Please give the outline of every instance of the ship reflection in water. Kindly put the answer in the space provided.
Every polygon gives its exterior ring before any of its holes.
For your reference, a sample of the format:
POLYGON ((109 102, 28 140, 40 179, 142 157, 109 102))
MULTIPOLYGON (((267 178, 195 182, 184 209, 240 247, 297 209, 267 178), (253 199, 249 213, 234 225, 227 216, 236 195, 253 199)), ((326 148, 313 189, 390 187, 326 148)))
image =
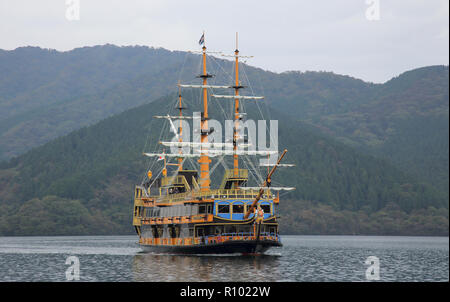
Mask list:
POLYGON ((132 266, 134 281, 138 281, 157 282, 155 281, 190 282, 243 281, 253 280, 252 281, 276 282, 280 280, 281 275, 278 269, 280 266, 280 255, 275 253, 263 255, 243 255, 239 254, 233 255, 177 255, 145 253, 140 253, 134 256, 132 266))

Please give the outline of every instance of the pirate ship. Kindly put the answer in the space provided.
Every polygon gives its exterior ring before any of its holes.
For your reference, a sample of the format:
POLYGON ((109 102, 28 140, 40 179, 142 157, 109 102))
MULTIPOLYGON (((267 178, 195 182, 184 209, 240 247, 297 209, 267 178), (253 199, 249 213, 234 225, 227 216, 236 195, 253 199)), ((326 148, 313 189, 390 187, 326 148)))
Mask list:
POLYGON ((172 147, 176 152, 157 151, 153 153, 143 153, 152 160, 161 164, 158 174, 148 170, 141 184, 135 187, 134 198, 133 224, 139 239, 139 244, 144 251, 203 254, 208 253, 262 253, 271 247, 282 246, 278 229, 278 218, 279 190, 291 190, 295 188, 277 187, 271 186, 274 173, 278 166, 291 166, 280 163, 287 150, 279 154, 277 150, 248 150, 249 144, 239 130, 245 116, 241 103, 250 100, 260 100, 264 97, 239 94, 244 87, 239 78, 239 53, 236 33, 236 49, 234 53, 234 79, 231 85, 211 85, 207 82, 213 75, 207 72, 207 50, 203 34, 199 42, 202 47, 201 52, 201 74, 196 78, 202 82, 195 84, 178 84, 178 94, 175 107, 177 115, 154 116, 168 122, 176 137, 170 141, 159 141, 159 147, 172 147), (208 140, 213 130, 209 125, 208 99, 212 97, 230 102, 233 109, 232 115, 234 124, 231 141, 222 143, 208 140), (185 109, 181 93, 183 89, 200 89, 199 94, 201 107, 199 137, 199 141, 183 141, 183 121, 196 119, 182 114, 185 109), (243 167, 242 162, 251 157, 269 156, 275 154, 275 160, 264 164, 265 175, 254 179, 260 183, 255 186, 249 186, 249 176, 255 173, 247 166, 243 167), (216 188, 212 188, 210 163, 217 159, 218 163, 226 157, 232 161, 232 168, 224 167, 222 180, 216 188), (221 89, 232 93, 221 95, 214 93, 221 89), (194 167, 190 169, 185 168, 187 159, 194 167), (198 157, 197 161, 191 160, 198 157))

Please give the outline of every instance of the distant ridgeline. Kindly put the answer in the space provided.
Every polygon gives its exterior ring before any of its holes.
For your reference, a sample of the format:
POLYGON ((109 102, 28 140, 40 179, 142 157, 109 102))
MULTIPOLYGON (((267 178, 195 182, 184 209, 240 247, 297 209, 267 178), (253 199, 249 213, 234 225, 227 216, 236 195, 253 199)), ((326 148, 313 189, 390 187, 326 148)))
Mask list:
MULTIPOLYGON (((0 77, 0 159, 16 158, 0 163, 0 235, 132 234, 130 211, 134 184, 145 176, 136 174, 146 162, 141 152, 149 150, 146 141, 158 141, 159 124, 151 122, 151 115, 166 114, 174 96, 161 97, 174 91, 176 83, 171 82, 182 70, 196 70, 198 61, 194 55, 144 47, 119 47, 108 45, 82 48, 65 53, 29 47, 0 52, 0 71, 8 76, 0 77)), ((286 161, 297 164, 295 168, 278 171, 278 179, 286 185, 297 187, 279 204, 282 218, 281 231, 285 234, 384 234, 407 235, 448 235, 449 155, 448 66, 432 66, 409 71, 383 84, 373 84, 345 76, 322 72, 290 72, 277 74, 246 66, 245 75, 255 84, 255 94, 265 95, 270 107, 270 118, 279 120, 280 143, 289 150, 286 161)), ((226 69, 232 64, 218 59, 208 65, 226 69)), ((246 112, 256 112, 261 109, 249 103, 246 112)))

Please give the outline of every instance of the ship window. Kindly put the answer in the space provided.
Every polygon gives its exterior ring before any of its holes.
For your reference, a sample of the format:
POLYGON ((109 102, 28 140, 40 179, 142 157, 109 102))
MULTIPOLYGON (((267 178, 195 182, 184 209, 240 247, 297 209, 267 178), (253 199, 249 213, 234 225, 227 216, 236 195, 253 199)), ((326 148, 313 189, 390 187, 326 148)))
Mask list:
POLYGON ((226 214, 230 212, 230 206, 228 204, 224 204, 220 205, 219 203, 218 208, 218 213, 222 214, 226 214))
POLYGON ((233 208, 233 213, 244 213, 244 205, 242 204, 234 204, 232 210, 233 208))
POLYGON ((136 207, 136 215, 134 216, 141 216, 142 212, 142 207, 138 207, 140 206, 136 207))
POLYGON ((271 210, 271 209, 270 205, 261 205, 261 207, 265 214, 270 214, 271 210))
POLYGON ((197 228, 197 237, 205 236, 204 235, 204 229, 202 228, 197 228))
POLYGON ((225 226, 225 233, 236 233, 236 226, 232 225, 230 226, 226 225, 228 226, 225 226))
POLYGON ((237 232, 239 233, 243 232, 241 233, 249 233, 251 230, 250 226, 240 226, 237 228, 237 232))
POLYGON ((171 238, 178 238, 180 234, 180 226, 178 225, 176 226, 171 226, 169 229, 169 234, 171 238))
POLYGON ((199 208, 199 214, 205 214, 206 212, 206 205, 200 205, 199 208))
POLYGON ((208 204, 204 205, 200 205, 199 208, 199 214, 203 214, 208 213, 206 214, 212 213, 212 206, 211 204, 208 204))
POLYGON ((216 226, 215 229, 215 234, 218 235, 223 233, 223 226, 216 226))
POLYGON ((158 233, 156 227, 157 226, 152 226, 151 231, 152 229, 152 237, 154 238, 158 238, 158 233))

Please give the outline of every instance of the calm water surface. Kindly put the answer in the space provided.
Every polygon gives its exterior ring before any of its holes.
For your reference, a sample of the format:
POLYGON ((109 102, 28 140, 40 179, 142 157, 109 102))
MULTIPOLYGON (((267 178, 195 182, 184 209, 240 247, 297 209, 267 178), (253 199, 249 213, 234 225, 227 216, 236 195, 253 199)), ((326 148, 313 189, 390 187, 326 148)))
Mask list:
POLYGON ((73 237, 0 237, 0 281, 66 281, 66 271, 71 265, 66 263, 67 256, 75 256, 79 258, 80 281, 245 281, 366 281, 366 271, 369 267, 364 263, 368 256, 377 256, 380 263, 380 281, 449 281, 449 237, 403 237, 363 236, 282 236, 283 247, 270 250, 261 256, 219 255, 206 256, 192 255, 144 254, 136 243, 137 236, 75 236, 73 237))

